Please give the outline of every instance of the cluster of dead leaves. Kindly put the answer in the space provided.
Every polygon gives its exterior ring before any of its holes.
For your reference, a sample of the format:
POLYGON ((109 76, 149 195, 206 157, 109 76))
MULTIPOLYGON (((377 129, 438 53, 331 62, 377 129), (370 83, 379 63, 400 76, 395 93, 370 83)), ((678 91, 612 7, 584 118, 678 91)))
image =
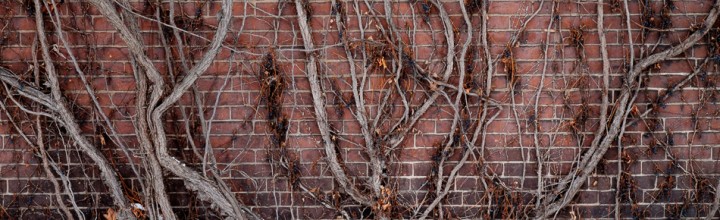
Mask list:
POLYGON ((381 186, 381 191, 382 197, 378 199, 376 204, 374 205, 373 209, 377 212, 382 212, 387 213, 391 211, 392 209, 392 204, 394 201, 395 194, 393 190, 391 188, 387 188, 383 186, 381 186))
MULTIPOLYGON (((116 211, 112 208, 108 208, 105 215, 104 213, 103 216, 105 219, 106 220, 116 220, 118 219, 118 215, 116 211)), ((141 209, 134 207, 133 206, 132 211, 133 215, 137 218, 141 219, 145 219, 146 218, 145 211, 141 209)))

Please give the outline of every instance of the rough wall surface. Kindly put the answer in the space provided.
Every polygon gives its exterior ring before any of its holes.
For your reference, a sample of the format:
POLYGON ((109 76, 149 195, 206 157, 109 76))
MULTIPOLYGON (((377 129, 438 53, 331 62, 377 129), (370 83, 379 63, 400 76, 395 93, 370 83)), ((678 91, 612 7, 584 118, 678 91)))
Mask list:
MULTIPOLYGON (((360 190, 367 190, 373 167, 355 111, 346 45, 357 71, 366 71, 363 100, 371 120, 379 123, 371 133, 385 133, 403 119, 406 104, 414 112, 436 89, 446 90, 407 132, 398 148, 381 147, 388 157, 385 183, 393 193, 392 212, 398 218, 414 218, 432 198, 440 160, 446 177, 468 148, 463 143, 443 152, 442 148, 449 140, 468 144, 486 101, 490 119, 441 205, 429 218, 488 218, 523 218, 532 216, 539 191, 551 191, 558 180, 572 172, 592 143, 599 125, 603 91, 603 67, 595 1, 537 1, 487 0, 487 26, 483 27, 480 10, 467 7, 470 27, 465 23, 460 5, 467 1, 440 1, 451 22, 451 30, 444 26, 436 6, 426 1, 391 1, 389 14, 384 1, 343 1, 336 7, 328 1, 310 1, 306 4, 315 50, 304 50, 294 3, 282 1, 235 1, 230 31, 220 54, 196 83, 206 120, 200 121, 190 91, 166 118, 172 156, 201 171, 204 146, 211 147, 222 178, 242 202, 267 219, 303 219, 336 218, 338 212, 315 201, 309 194, 325 197, 358 219, 373 209, 356 204, 337 185, 328 167, 306 72, 308 54, 317 57, 330 128, 343 168, 360 190), (455 63, 448 84, 477 95, 463 97, 460 112, 450 104, 456 101, 457 91, 421 79, 421 73, 439 80, 448 66, 447 31, 454 33, 454 55, 459 57, 462 43, 469 42, 466 59, 455 63), (291 160, 291 169, 280 168, 274 160, 291 160), (384 91, 397 91, 386 105, 384 91), (298 190, 293 181, 301 181, 308 191, 298 190), (196 147, 193 151, 186 134, 190 133, 196 147), (365 61, 359 50, 368 50, 365 61), (267 87, 277 81, 280 89, 267 87), (481 37, 487 28, 487 44, 481 37), (202 126, 210 128, 206 139, 202 126), (466 74, 460 79, 460 65, 466 74), (391 29, 392 35, 378 29, 391 29)), ((720 140, 716 69, 720 31, 714 30, 685 52, 643 71, 622 139, 614 141, 567 207, 558 212, 558 218, 654 218, 705 217, 713 202, 720 166, 720 140), (687 78, 681 89, 671 89, 687 78)), ((0 65, 32 81, 36 54, 36 24, 32 14, 58 11, 64 32, 101 105, 129 147, 133 163, 142 165, 143 154, 136 139, 134 62, 115 28, 89 3, 71 0, 55 1, 58 6, 36 13, 31 1, 0 1, 0 65)), ((704 20, 714 2, 689 0, 628 1, 629 28, 623 1, 606 1, 604 24, 610 68, 609 100, 618 100, 632 56, 638 60, 682 42, 704 20)), ((7 96, 9 89, 1 93, 9 111, 0 113, 0 216, 4 218, 36 218, 59 215, 52 189, 33 148, 26 144, 13 126, 33 124, 7 96)), ((110 142, 91 102, 53 27, 47 30, 60 77, 60 85, 85 133, 118 170, 128 192, 141 187, 129 168, 127 156, 110 142)), ((63 139, 58 125, 47 123, 50 134, 46 151, 68 178, 75 199, 87 216, 101 216, 112 204, 98 171, 70 139, 63 139)), ((170 28, 158 29, 156 1, 131 1, 139 21, 146 52, 169 82, 184 74, 176 46, 165 46, 163 41, 173 42, 170 28), (168 47, 174 56, 165 56, 168 47)), ((216 1, 177 1, 176 25, 194 34, 182 33, 189 62, 199 60, 214 32, 221 3, 216 1)), ((167 172, 167 192, 180 217, 215 218, 215 214, 183 187, 182 182, 167 172)), ((167 1, 160 5, 161 19, 167 20, 167 1)), ((128 198, 142 197, 129 193, 128 198)))

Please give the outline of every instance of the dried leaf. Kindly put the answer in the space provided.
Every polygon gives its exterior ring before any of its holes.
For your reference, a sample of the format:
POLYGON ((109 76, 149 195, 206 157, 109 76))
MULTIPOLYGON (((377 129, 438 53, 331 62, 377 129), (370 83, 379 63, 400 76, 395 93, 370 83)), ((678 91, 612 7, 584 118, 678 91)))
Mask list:
POLYGON ((384 58, 385 57, 380 57, 378 60, 378 65, 381 67, 383 67, 383 69, 387 69, 387 64, 384 58))
POLYGON ((117 220, 117 214, 112 208, 108 208, 107 213, 103 215, 105 219, 106 220, 117 220))
POLYGON ((382 210, 385 211, 391 210, 390 209, 391 205, 389 204, 385 204, 382 206, 382 210))
POLYGON ((438 88, 437 84, 434 82, 430 82, 429 85, 431 91, 436 91, 438 88))
POLYGON ((146 217, 145 213, 144 208, 141 204, 137 203, 133 203, 132 206, 132 212, 134 216, 141 219, 145 219, 146 217))
POLYGON ((639 111, 637 105, 633 105, 632 109, 631 110, 632 113, 638 115, 641 113, 639 111))
POLYGON ((654 69, 658 70, 662 68, 662 64, 661 63, 657 63, 654 65, 654 69))

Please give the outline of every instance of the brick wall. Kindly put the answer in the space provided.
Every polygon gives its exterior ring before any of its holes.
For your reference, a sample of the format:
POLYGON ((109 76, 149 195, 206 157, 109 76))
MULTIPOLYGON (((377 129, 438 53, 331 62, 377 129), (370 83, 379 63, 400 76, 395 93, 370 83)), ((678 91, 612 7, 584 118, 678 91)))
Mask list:
MULTIPOLYGON (((456 218, 520 218, 502 214, 532 209, 538 181, 534 123, 538 123, 538 139, 544 167, 541 176, 548 189, 561 177, 568 174, 589 145, 598 126, 602 89, 602 63, 595 1, 545 1, 536 16, 528 20, 541 3, 537 1, 494 0, 488 2, 488 45, 481 43, 481 13, 471 13, 473 38, 468 57, 469 77, 481 91, 487 63, 482 51, 487 47, 496 62, 490 97, 503 108, 490 110, 498 115, 489 125, 482 145, 463 167, 442 208, 456 218), (516 65, 516 86, 509 86, 508 64, 502 61, 509 50, 516 65), (515 45, 508 45, 526 20, 527 24, 515 45), (541 82, 544 86, 536 107, 536 93, 541 82), (483 169, 494 179, 482 177, 483 169), (511 190, 499 192, 501 184, 511 190)), ((208 119, 212 118, 210 141, 223 177, 242 202, 267 218, 334 218, 337 213, 320 205, 303 192, 289 190, 286 176, 268 163, 268 150, 273 138, 259 75, 265 54, 273 53, 286 84, 281 110, 289 119, 287 146, 290 157, 299 161, 301 182, 320 193, 330 196, 337 187, 325 163, 322 143, 314 114, 309 83, 304 73, 306 61, 293 2, 260 1, 236 1, 234 5, 231 30, 223 50, 197 84, 208 119)), ((711 31, 710 36, 679 56, 663 62, 643 74, 633 112, 656 108, 641 120, 632 113, 622 140, 622 153, 614 144, 569 206, 557 214, 562 218, 614 218, 618 196, 620 216, 624 218, 668 218, 705 216, 714 196, 713 188, 717 183, 720 136, 717 115, 716 37, 719 31, 711 31), (700 65, 701 73, 663 102, 656 100, 700 65), (707 66, 701 66, 706 57, 713 58, 707 66)), ((72 0, 57 1, 65 33, 103 108, 129 146, 135 162, 141 157, 133 125, 135 85, 130 57, 121 37, 102 15, 87 3, 72 0)), ((333 6, 327 1, 310 1, 310 24, 324 82, 330 124, 340 138, 339 150, 347 172, 361 186, 371 170, 358 123, 344 100, 351 100, 349 68, 339 36, 346 35, 353 43, 361 42, 354 2, 342 2, 347 17, 345 33, 337 32, 333 6)), ((5 113, 0 113, 0 213, 5 218, 37 218, 58 215, 52 189, 33 150, 20 137, 5 113)), ((411 210, 398 215, 408 218, 427 193, 437 147, 448 138, 454 113, 447 100, 454 100, 455 93, 448 89, 448 99, 440 97, 393 152, 389 164, 389 184, 397 190, 398 204, 411 210)), ((713 1, 668 0, 664 1, 629 1, 635 58, 642 58, 681 42, 705 18, 713 1), (663 18, 663 8, 673 4, 673 8, 663 18)), ((445 66, 446 40, 437 9, 422 0, 392 2, 392 19, 403 43, 426 72, 440 75, 445 66)), ((76 201, 89 216, 98 216, 112 204, 96 168, 57 128, 49 127, 48 154, 69 178, 76 201)), ((131 190, 140 187, 129 167, 124 153, 108 142, 84 89, 52 27, 48 29, 54 58, 61 73, 61 86, 86 134, 111 160, 131 190)), ((36 26, 28 6, 32 1, 15 0, 0 2, 0 65, 31 79, 36 26)), ((605 26, 611 69, 610 100, 617 99, 629 61, 630 49, 622 1, 607 1, 605 8, 605 26)), ((179 1, 177 25, 209 40, 214 32, 219 1, 179 1)), ((196 115, 190 93, 166 116, 172 154, 191 166, 199 162, 188 143, 180 109, 196 115)), ((207 208, 172 175, 167 175, 168 192, 180 216, 212 217, 207 208)), ((157 22, 139 18, 147 54, 170 78, 157 22)), ((378 106, 393 74, 376 67, 369 72, 365 98, 371 117, 381 113, 378 106)), ((376 25, 386 26, 382 1, 368 1, 381 19, 374 22, 365 2, 360 2, 359 14, 366 29, 366 41, 383 42, 376 25)), ((453 23, 458 43, 468 39, 458 1, 441 1, 453 23)), ((209 41, 185 35, 189 58, 198 61, 209 41)), ((418 106, 428 92, 427 84, 410 81, 403 87, 417 93, 409 104, 418 106)), ((33 122, 6 98, 2 98, 22 128, 33 122)), ((144 1, 132 1, 136 13, 154 18, 155 9, 144 1)), ((358 217, 365 212, 343 194, 340 203, 358 217)), ((462 148, 456 147, 444 168, 446 174, 459 159, 462 148)), ((465 105, 474 112, 482 105, 478 97, 469 97, 465 105)), ((201 130, 196 116, 191 115, 189 129, 200 137, 201 130)), ((389 116, 402 116, 402 102, 395 100, 389 116)), ((463 123, 475 123, 477 111, 464 119, 463 123)), ((457 84, 457 69, 449 83, 457 84)), ((207 141, 198 137, 194 141, 201 146, 207 141)), ((180 62, 173 60, 174 70, 179 70, 180 62)), ((388 66, 397 61, 389 56, 388 66)))

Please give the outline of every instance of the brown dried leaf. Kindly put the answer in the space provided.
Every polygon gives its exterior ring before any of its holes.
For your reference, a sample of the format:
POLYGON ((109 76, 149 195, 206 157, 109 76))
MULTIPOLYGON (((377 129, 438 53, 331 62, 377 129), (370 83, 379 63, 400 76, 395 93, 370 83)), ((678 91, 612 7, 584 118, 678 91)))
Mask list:
POLYGON ((431 91, 436 91, 438 88, 437 84, 434 82, 430 82, 429 86, 431 91))
POLYGON ((318 187, 317 187, 310 189, 310 192, 315 195, 319 195, 320 191, 320 188, 318 187))
POLYGON ((378 60, 378 65, 384 69, 387 69, 387 64, 384 58, 385 57, 380 57, 378 60))
POLYGON ((117 220, 117 214, 112 208, 108 208, 107 213, 103 215, 105 219, 106 220, 117 220))
POLYGON ((382 206, 382 210, 384 211, 388 211, 390 210, 391 204, 385 204, 382 206))

